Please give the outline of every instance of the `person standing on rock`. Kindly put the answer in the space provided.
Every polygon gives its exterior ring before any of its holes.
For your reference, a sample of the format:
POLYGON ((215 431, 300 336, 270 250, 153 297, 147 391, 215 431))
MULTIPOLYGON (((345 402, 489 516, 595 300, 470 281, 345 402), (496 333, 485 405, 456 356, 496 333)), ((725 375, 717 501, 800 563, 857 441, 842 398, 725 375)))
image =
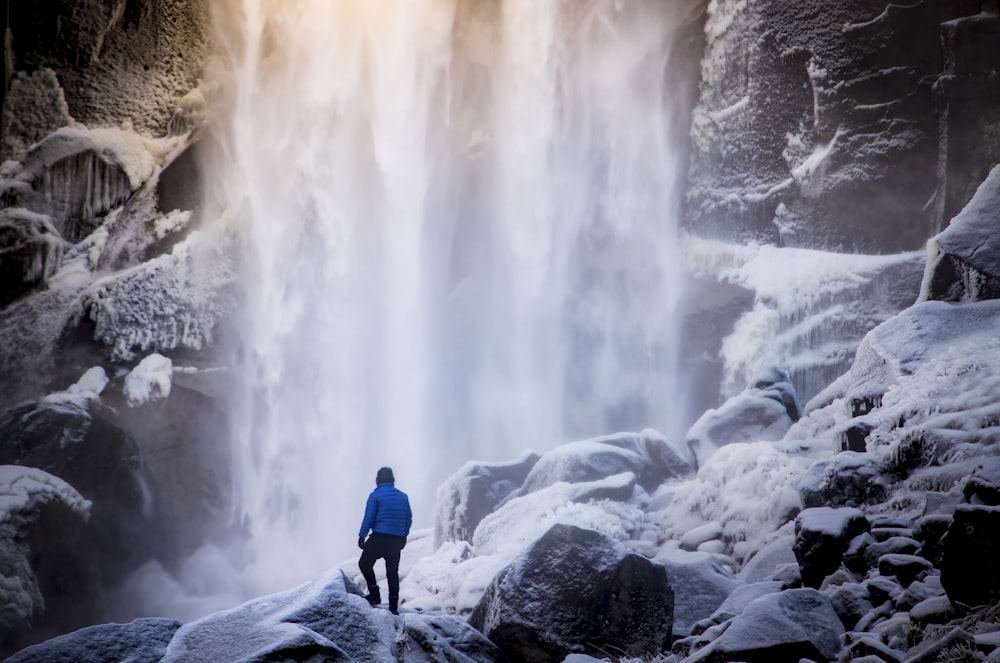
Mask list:
POLYGON ((369 495, 359 534, 358 545, 363 551, 359 561, 359 567, 368 585, 368 601, 374 607, 382 602, 374 571, 375 562, 382 557, 385 561, 389 598, 389 609, 394 614, 398 614, 399 577, 398 572, 401 551, 405 546, 412 522, 412 513, 407 495, 395 487, 395 480, 391 467, 381 467, 376 474, 376 487, 369 495))

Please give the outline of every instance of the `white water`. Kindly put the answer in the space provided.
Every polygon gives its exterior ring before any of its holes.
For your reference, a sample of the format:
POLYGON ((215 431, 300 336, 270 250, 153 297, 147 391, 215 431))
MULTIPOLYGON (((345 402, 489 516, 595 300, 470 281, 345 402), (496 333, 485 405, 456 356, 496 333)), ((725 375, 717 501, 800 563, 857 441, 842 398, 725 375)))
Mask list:
POLYGON ((217 39, 230 61, 225 100, 217 121, 218 165, 208 174, 209 207, 239 238, 246 250, 241 392, 233 396, 240 504, 250 538, 248 576, 256 592, 287 587, 351 556, 365 498, 380 464, 394 466, 399 486, 411 494, 418 527, 431 524, 435 485, 469 459, 510 459, 528 448, 544 450, 568 439, 649 427, 676 434, 679 397, 674 366, 680 273, 676 242, 678 156, 669 141, 671 84, 666 65, 671 30, 684 18, 687 2, 583 0, 222 0, 212 3, 217 39))

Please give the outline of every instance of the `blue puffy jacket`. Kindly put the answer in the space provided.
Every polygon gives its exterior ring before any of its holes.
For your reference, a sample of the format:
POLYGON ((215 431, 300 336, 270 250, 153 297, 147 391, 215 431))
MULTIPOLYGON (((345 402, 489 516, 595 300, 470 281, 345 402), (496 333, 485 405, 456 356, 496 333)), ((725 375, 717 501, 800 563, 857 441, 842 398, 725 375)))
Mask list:
POLYGON ((380 483, 370 494, 367 501, 364 517, 360 528, 359 537, 366 537, 369 531, 404 537, 408 536, 412 523, 412 514, 407 494, 395 488, 393 482, 380 483))

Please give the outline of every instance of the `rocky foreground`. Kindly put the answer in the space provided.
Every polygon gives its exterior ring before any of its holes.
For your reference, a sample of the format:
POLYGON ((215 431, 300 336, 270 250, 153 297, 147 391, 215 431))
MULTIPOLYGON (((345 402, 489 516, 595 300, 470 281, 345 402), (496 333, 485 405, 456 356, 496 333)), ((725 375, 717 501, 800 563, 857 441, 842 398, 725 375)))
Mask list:
MULTIPOLYGON (((468 463, 440 487, 433 541, 411 565, 402 585, 402 615, 369 608, 351 578, 340 570, 278 595, 264 597, 186 624, 160 618, 92 627, 24 649, 10 661, 417 661, 780 661, 1000 661, 1000 438, 1000 300, 995 300, 988 229, 1000 215, 1000 172, 997 168, 949 230, 933 240, 921 301, 873 330, 863 341, 851 370, 806 405, 800 404, 786 373, 777 367, 763 371, 751 386, 694 424, 684 445, 672 444, 654 431, 584 440, 501 464, 468 463), (948 293, 948 302, 930 300, 936 291, 948 293)), ((55 502, 81 513, 89 506, 70 488, 38 471, 35 484, 18 487, 27 498, 7 513, 6 528, 35 504, 55 502)))

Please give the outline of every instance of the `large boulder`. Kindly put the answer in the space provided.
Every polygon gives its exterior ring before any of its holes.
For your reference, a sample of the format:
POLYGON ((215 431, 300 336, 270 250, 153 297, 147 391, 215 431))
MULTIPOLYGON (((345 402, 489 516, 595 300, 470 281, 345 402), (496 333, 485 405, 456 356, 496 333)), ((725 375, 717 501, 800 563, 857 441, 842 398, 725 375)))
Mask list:
POLYGON ((598 532, 560 524, 553 527, 496 576, 469 617, 469 623, 487 635, 509 658, 530 663, 557 663, 573 652, 600 655, 613 651, 635 656, 653 656, 669 645, 673 616, 673 594, 665 568, 626 550, 621 544, 598 532))
POLYGON ((798 661, 804 659, 819 661, 833 661, 841 647, 841 638, 845 631, 828 597, 813 589, 803 588, 767 594, 750 602, 722 634, 710 644, 686 659, 684 663, 722 663, 730 661, 741 661, 745 663, 771 663, 775 661, 798 661))
POLYGON ((694 470, 690 462, 673 447, 658 432, 646 429, 640 433, 624 433, 564 444, 545 454, 534 464, 517 493, 521 496, 560 482, 574 483, 593 481, 626 472, 633 472, 639 485, 649 493, 667 479, 688 477, 694 470))
POLYGON ((744 391, 729 399, 717 409, 710 409, 699 418, 686 434, 686 443, 700 467, 718 447, 736 443, 780 440, 795 421, 799 419, 801 413, 795 390, 788 373, 779 367, 769 366, 759 371, 744 391))
POLYGON ((943 557, 941 563, 941 582, 950 600, 954 603, 975 606, 994 603, 1000 599, 1000 568, 995 561, 1000 558, 1000 506, 962 505, 955 511, 953 520, 943 540, 943 557))
POLYGON ((795 541, 793 549, 801 570, 802 583, 808 587, 818 588, 826 577, 838 569, 852 541, 856 537, 865 533, 870 529, 870 524, 863 512, 854 508, 813 507, 803 510, 795 519, 795 541))
POLYGON ((1000 218, 1000 166, 995 166, 969 203, 952 221, 946 229, 928 242, 928 262, 920 299, 958 302, 1000 298, 1000 236, 996 231, 1000 218))
POLYGON ((492 512, 523 483, 528 473, 541 456, 531 451, 517 460, 501 463, 468 462, 437 488, 436 513, 434 528, 434 544, 436 548, 446 541, 471 541, 473 533, 481 520, 492 512))
POLYGON ((166 652, 167 646, 181 625, 177 620, 154 618, 142 618, 127 624, 105 624, 88 627, 23 649, 7 660, 7 663, 51 663, 66 661, 77 663, 106 663, 110 661, 127 661, 131 663, 159 663, 166 652))
POLYGON ((80 625, 81 613, 90 613, 101 598, 95 571, 86 553, 86 526, 92 505, 69 484, 55 476, 34 468, 0 465, 0 657, 39 639, 39 632, 51 635, 80 625), (41 623, 45 628, 30 632, 41 623))

